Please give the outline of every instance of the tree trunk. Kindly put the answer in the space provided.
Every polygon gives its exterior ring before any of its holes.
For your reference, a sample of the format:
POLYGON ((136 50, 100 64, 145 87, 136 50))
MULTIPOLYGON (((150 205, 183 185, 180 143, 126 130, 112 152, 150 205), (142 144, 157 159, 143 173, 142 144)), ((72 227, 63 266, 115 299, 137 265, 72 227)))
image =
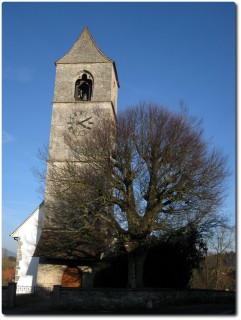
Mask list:
POLYGON ((128 258, 128 287, 131 288, 141 288, 144 286, 143 282, 143 278, 144 264, 147 253, 147 250, 139 250, 129 253, 128 258))

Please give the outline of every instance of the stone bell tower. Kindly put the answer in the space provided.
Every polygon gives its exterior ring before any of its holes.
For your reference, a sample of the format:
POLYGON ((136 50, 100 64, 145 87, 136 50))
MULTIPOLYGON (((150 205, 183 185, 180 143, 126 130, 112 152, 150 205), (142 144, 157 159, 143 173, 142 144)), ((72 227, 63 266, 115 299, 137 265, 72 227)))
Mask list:
MULTIPOLYGON (((115 117, 117 110, 118 79, 114 61, 109 58, 98 48, 86 26, 74 45, 66 55, 56 62, 56 75, 52 116, 51 127, 49 151, 49 162, 62 162, 70 158, 69 151, 63 140, 64 132, 68 131, 74 133, 81 139, 95 124, 98 120, 94 112, 97 108, 102 110, 107 117, 115 117)), ((49 182, 47 176, 46 187, 45 206, 47 204, 49 193, 49 182)), ((46 212, 43 222, 43 227, 47 227, 50 222, 50 218, 46 212)))
POLYGON ((54 157, 56 161, 63 161, 63 145, 61 139, 62 133, 67 127, 71 130, 77 130, 80 136, 94 124, 93 113, 94 108, 104 109, 110 113, 116 114, 117 108, 118 79, 114 61, 102 53, 95 43, 87 27, 86 27, 70 51, 66 55, 56 62, 56 75, 53 106, 49 155, 52 159, 54 157))
MULTIPOLYGON (((71 49, 60 59, 56 63, 56 74, 52 115, 48 162, 53 163, 60 164, 70 156, 68 150, 65 146, 63 138, 64 133, 67 130, 76 134, 80 140, 84 136, 86 131, 90 131, 98 120, 94 110, 97 108, 103 110, 105 115, 115 118, 117 110, 117 95, 119 86, 115 62, 109 58, 98 48, 87 27, 85 27, 81 34, 71 49)), ((51 197, 51 183, 48 179, 47 174, 46 184, 44 212, 42 233, 34 255, 40 257, 37 284, 46 287, 61 284, 61 280, 64 272, 68 266, 68 261, 74 258, 67 255, 66 244, 69 240, 67 234, 61 235, 61 230, 55 231, 51 221, 51 217, 48 211, 48 202, 51 197), (58 245, 58 250, 54 248, 58 245), (61 245, 63 249, 60 255, 61 249, 61 245)), ((86 266, 81 265, 80 261, 75 263, 78 265, 79 270, 89 270, 86 266)))

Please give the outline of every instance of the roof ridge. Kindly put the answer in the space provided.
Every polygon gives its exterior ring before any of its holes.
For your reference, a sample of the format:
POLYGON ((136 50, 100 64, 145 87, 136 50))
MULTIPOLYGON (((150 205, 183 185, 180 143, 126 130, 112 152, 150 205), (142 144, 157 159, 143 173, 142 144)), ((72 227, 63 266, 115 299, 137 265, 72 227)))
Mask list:
POLYGON ((77 44, 84 33, 87 32, 88 35, 92 42, 94 46, 101 55, 106 59, 111 62, 115 62, 114 61, 102 52, 99 48, 96 43, 87 26, 85 26, 81 33, 78 37, 71 49, 67 51, 67 52, 62 58, 58 59, 55 63, 56 64, 63 59, 68 55, 75 49, 77 44))

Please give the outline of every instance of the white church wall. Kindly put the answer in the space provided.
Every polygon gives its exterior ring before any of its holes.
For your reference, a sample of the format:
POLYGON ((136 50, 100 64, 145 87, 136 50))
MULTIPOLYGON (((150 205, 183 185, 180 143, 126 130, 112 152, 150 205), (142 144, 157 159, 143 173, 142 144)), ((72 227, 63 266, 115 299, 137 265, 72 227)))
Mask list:
POLYGON ((38 269, 39 258, 33 256, 37 243, 40 237, 44 204, 43 206, 43 202, 25 221, 16 231, 11 234, 11 236, 18 239, 18 245, 17 260, 16 273, 15 277, 17 282, 17 293, 29 292, 30 288, 21 288, 24 287, 32 287, 36 286, 37 273, 38 269))

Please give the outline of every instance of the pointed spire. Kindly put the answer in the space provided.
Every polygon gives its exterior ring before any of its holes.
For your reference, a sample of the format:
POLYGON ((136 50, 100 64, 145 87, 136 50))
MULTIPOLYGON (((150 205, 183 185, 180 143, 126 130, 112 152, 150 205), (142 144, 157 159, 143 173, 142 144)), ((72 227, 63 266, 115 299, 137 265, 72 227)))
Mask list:
POLYGON ((94 40, 89 31, 88 27, 85 27, 77 40, 71 49, 60 59, 56 62, 56 64, 61 63, 85 63, 106 62, 114 62, 104 54, 97 46, 94 40))

